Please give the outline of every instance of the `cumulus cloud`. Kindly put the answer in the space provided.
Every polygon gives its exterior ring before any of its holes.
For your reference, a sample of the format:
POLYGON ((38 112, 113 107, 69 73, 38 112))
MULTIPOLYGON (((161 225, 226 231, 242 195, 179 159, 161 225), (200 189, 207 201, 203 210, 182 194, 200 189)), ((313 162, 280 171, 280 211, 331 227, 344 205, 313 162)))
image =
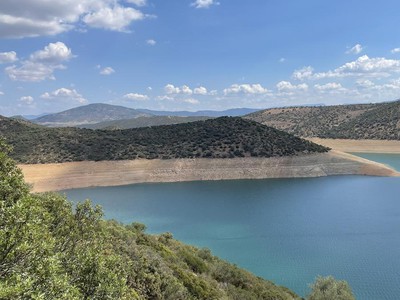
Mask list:
POLYGON ((19 66, 13 65, 4 69, 9 78, 15 81, 22 81, 39 82, 48 79, 54 80, 54 71, 58 69, 62 70, 66 68, 62 63, 63 63, 69 60, 73 57, 71 50, 63 42, 59 42, 55 43, 51 43, 42 50, 37 51, 30 55, 29 59, 21 62, 19 66))
POLYGON ((219 5, 219 2, 218 2, 214 0, 197 0, 190 5, 194 6, 196 8, 208 8, 213 5, 219 5))
POLYGON ((292 74, 292 78, 300 80, 312 79, 316 80, 330 78, 360 77, 387 77, 395 73, 400 73, 400 60, 388 59, 383 57, 371 58, 366 55, 363 55, 356 60, 345 64, 335 69, 326 72, 314 73, 313 67, 306 67, 302 69, 296 71, 292 74))
POLYGON ((323 85, 318 84, 314 85, 314 87, 318 92, 323 93, 328 93, 335 94, 347 92, 349 91, 340 84, 341 83, 332 82, 331 83, 321 84, 323 85))
POLYGON ((400 53, 400 48, 395 48, 391 50, 391 53, 395 54, 396 53, 400 53))
POLYGON ((12 51, 8 52, 1 52, 0 55, 0 64, 9 63, 10 63, 14 62, 18 60, 17 55, 15 51, 12 51))
POLYGON ((308 85, 304 83, 296 85, 295 85, 290 82, 286 81, 282 81, 278 83, 277 84, 276 86, 279 92, 286 92, 303 91, 307 91, 308 89, 308 85))
POLYGON ((18 100, 21 102, 26 105, 32 105, 34 102, 34 98, 31 96, 23 96, 18 100))
POLYGON ((171 95, 175 94, 176 95, 180 94, 187 95, 191 95, 193 94, 193 90, 189 87, 190 86, 184 85, 180 87, 176 87, 172 84, 167 84, 164 88, 164 90, 167 95, 171 95))
POLYGON ((240 84, 242 85, 236 84, 234 84, 230 86, 230 87, 223 90, 224 95, 235 94, 261 94, 265 94, 269 92, 267 88, 262 87, 261 84, 240 84))
POLYGON ((199 95, 207 95, 208 92, 206 88, 202 86, 195 88, 193 91, 194 94, 199 95))
MULTIPOLYGON (((120 5, 118 0, 54 0, 50 1, 38 0, 33 0, 25 1, 21 6, 21 1, 9 0, 0 0, 0 38, 12 38, 31 37, 47 35, 54 35, 71 30, 78 26, 86 26, 119 31, 128 31, 127 28, 132 22, 144 19, 146 16, 140 11, 127 6, 120 5)), ((147 2, 143 0, 126 0, 126 2, 139 6, 144 6, 147 2)))
POLYGON ((363 50, 363 49, 362 45, 358 44, 356 44, 347 51, 345 52, 348 54, 360 54, 363 50))
POLYGON ((100 72, 101 75, 110 75, 116 72, 115 71, 112 67, 106 67, 100 70, 100 72))
POLYGON ((165 93, 168 95, 174 94, 178 94, 180 93, 180 89, 179 87, 175 87, 175 86, 171 84, 167 84, 164 88, 165 93))
POLYGON ((149 99, 149 97, 147 95, 135 93, 129 93, 123 96, 124 100, 125 99, 137 101, 145 101, 149 99))
POLYGON ((157 42, 153 39, 149 39, 146 41, 146 45, 147 44, 151 46, 155 46, 157 42))
POLYGON ((292 75, 292 78, 298 80, 305 80, 311 78, 313 74, 314 70, 311 66, 306 66, 308 67, 304 67, 298 70, 295 70, 292 75))
POLYGON ((142 12, 136 9, 129 7, 123 7, 118 5, 114 7, 105 7, 95 12, 87 14, 83 19, 84 22, 90 26, 95 28, 99 28, 117 31, 128 31, 127 26, 133 21, 144 20, 145 16, 142 12))
POLYGON ((72 102, 77 102, 81 104, 83 104, 87 103, 87 100, 80 94, 74 89, 62 88, 61 88, 51 92, 47 92, 39 96, 43 99, 50 100, 56 100, 72 102))

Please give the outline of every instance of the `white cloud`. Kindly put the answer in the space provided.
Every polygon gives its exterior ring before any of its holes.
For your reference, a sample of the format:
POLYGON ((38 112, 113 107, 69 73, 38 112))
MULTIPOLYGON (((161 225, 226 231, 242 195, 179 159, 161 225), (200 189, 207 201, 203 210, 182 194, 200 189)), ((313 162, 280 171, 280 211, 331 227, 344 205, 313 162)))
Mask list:
POLYGON ((58 69, 61 70, 67 68, 62 63, 67 61, 73 57, 71 50, 63 42, 59 42, 55 43, 51 43, 42 50, 36 52, 30 55, 29 59, 20 62, 20 66, 13 65, 6 68, 5 69, 6 74, 14 81, 22 81, 39 82, 48 79, 54 80, 54 71, 58 69))
POLYGON ((163 96, 159 96, 158 95, 157 100, 165 101, 163 100, 172 101, 175 99, 173 97, 165 95, 161 95, 163 96))
POLYGON ((168 95, 174 94, 178 94, 180 93, 180 89, 179 87, 175 87, 175 86, 171 84, 167 84, 164 88, 165 93, 168 95))
POLYGON ((197 99, 191 98, 187 98, 189 99, 184 99, 183 102, 191 104, 195 104, 195 105, 200 103, 197 99))
POLYGON ((388 77, 395 73, 400 73, 400 60, 387 59, 383 57, 371 58, 370 59, 367 55, 363 55, 356 60, 345 64, 331 71, 316 73, 312 72, 314 71, 312 67, 306 67, 300 70, 296 70, 291 76, 295 79, 301 80, 312 79, 317 80, 329 78, 361 77, 388 77))
POLYGON ((39 96, 43 99, 52 100, 58 100, 72 102, 77 102, 81 104, 87 103, 87 100, 80 94, 74 89, 62 88, 61 88, 51 92, 47 92, 39 96))
POLYGON ((280 81, 276 86, 279 92, 284 92, 303 91, 307 91, 308 89, 308 85, 304 83, 296 85, 294 85, 290 82, 286 81, 280 81))
POLYGON ((206 88, 202 86, 195 88, 193 92, 194 94, 199 95, 207 95, 208 92, 206 88))
POLYGON ((146 5, 147 3, 147 1, 145 0, 126 0, 127 3, 131 3, 137 6, 141 7, 146 5))
POLYGON ((376 85, 370 80, 365 80, 361 79, 356 81, 356 85, 361 88, 370 88, 376 85))
POLYGON ((154 46, 158 43, 153 39, 148 39, 146 42, 147 44, 151 46, 154 46))
POLYGON ((358 44, 356 44, 347 51, 345 52, 348 54, 360 54, 363 50, 363 49, 362 45, 358 44))
POLYGON ((125 95, 122 97, 129 100, 140 101, 145 101, 149 99, 150 98, 146 95, 135 93, 129 93, 125 95))
POLYGON ((35 62, 54 64, 63 63, 61 62, 66 61, 73 57, 71 50, 64 43, 60 42, 55 42, 57 43, 51 43, 48 45, 42 50, 37 51, 30 55, 30 61, 35 62))
POLYGON ((313 74, 314 69, 310 66, 306 66, 308 67, 304 67, 298 70, 295 70, 292 75, 292 78, 298 80, 305 80, 311 78, 313 74))
POLYGON ((14 62, 18 60, 17 55, 15 51, 12 51, 8 52, 1 52, 0 55, 0 64, 6 63, 10 63, 14 62))
POLYGON ((286 62, 286 59, 282 57, 282 58, 279 59, 279 62, 282 63, 286 62))
POLYGON ((164 88, 164 90, 167 95, 171 95, 173 94, 177 95, 178 94, 191 95, 193 94, 193 90, 189 87, 190 86, 184 85, 180 87, 176 87, 172 84, 167 84, 164 88))
POLYGON ((191 95, 193 92, 187 85, 183 85, 180 89, 181 93, 187 95, 191 95))
POLYGON ((83 19, 84 22, 90 26, 96 28, 100 28, 117 31, 125 32, 130 31, 126 28, 131 22, 141 20, 145 18, 145 15, 140 11, 130 7, 123 7, 118 5, 114 7, 106 7, 99 10, 95 12, 87 14, 83 19))
POLYGON ((196 8, 208 8, 213 5, 219 5, 219 2, 218 2, 214 0, 197 0, 190 5, 194 6, 196 8))
POLYGON ((3 96, 4 94, 4 92, 0 91, 0 96, 3 96))
POLYGON ((395 48, 391 50, 391 53, 395 54, 396 53, 400 53, 400 48, 395 48))
POLYGON ((265 94, 269 92, 268 89, 267 89, 263 87, 259 84, 240 84, 242 85, 236 84, 234 84, 230 86, 230 87, 223 90, 224 95, 235 94, 243 93, 244 94, 265 94))
MULTIPOLYGON (((32 0, 26 1, 0 0, 0 38, 12 38, 31 37, 47 35, 54 35, 71 30, 77 27, 81 30, 86 30, 81 26, 85 26, 121 31, 128 31, 127 28, 133 21, 141 20, 146 17, 141 11, 119 4, 117 0, 32 0)), ((125 0, 129 3, 132 3, 138 6, 143 6, 147 2, 143 0, 125 0)))
POLYGON ((100 69, 100 74, 103 75, 110 75, 116 72, 115 71, 112 67, 106 67, 104 68, 101 70, 100 69))
POLYGON ((34 102, 34 98, 31 96, 25 96, 21 97, 19 101, 26 105, 32 105, 34 102))
POLYGON ((345 88, 339 83, 331 82, 332 83, 327 83, 322 85, 318 84, 314 85, 314 87, 318 92, 323 93, 328 93, 335 94, 347 92, 349 91, 345 88))

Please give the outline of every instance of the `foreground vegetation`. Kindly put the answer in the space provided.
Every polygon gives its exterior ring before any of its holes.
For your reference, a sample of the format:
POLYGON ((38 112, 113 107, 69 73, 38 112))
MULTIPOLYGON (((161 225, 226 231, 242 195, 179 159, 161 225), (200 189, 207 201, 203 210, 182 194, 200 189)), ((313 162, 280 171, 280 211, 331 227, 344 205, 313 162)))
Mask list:
POLYGON ((122 130, 94 130, 74 128, 49 128, 22 121, 0 117, 0 134, 8 143, 14 147, 13 158, 22 163, 43 163, 77 161, 87 161, 141 159, 201 158, 267 157, 296 155, 305 153, 320 152, 325 152, 329 149, 299 138, 285 132, 274 129, 255 122, 237 117, 226 117, 182 124, 122 130))
MULTIPOLYGON (((185 245, 174 239, 170 233, 158 235, 147 235, 143 224, 135 223, 124 225, 112 220, 103 221, 101 207, 93 207, 89 201, 77 205, 75 209, 63 196, 54 193, 32 194, 15 162, 6 155, 9 149, 0 139, 0 299, 172 299, 176 300, 197 299, 262 299, 269 300, 300 299, 296 294, 284 287, 277 286, 271 282, 255 276, 212 255, 208 249, 200 249, 185 245)), ((348 300, 354 299, 347 285, 333 280, 318 279, 309 297, 313 300, 329 300, 333 299, 348 300)))
POLYGON ((4 145, 1 145, 0 166, 0 299, 293 299, 297 297, 294 293, 283 287, 279 287, 268 281, 256 277, 251 274, 215 257, 206 249, 199 249, 185 245, 173 239, 172 235, 167 233, 157 236, 152 236, 144 233, 145 226, 140 224, 123 225, 113 221, 103 221, 100 207, 93 207, 88 201, 77 205, 75 211, 65 198, 57 194, 31 194, 14 162, 4 154, 4 145))
POLYGON ((357 139, 400 140, 400 100, 392 102, 373 104, 362 104, 310 107, 291 107, 270 109, 247 115, 245 118, 303 137, 311 137, 343 139, 357 139))

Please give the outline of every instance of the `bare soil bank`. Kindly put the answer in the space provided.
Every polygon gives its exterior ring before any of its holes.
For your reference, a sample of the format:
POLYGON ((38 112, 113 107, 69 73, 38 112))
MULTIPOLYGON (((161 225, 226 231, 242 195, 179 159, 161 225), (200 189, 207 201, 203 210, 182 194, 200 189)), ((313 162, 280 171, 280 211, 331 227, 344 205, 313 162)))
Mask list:
POLYGON ((33 185, 33 192, 54 191, 73 188, 80 188, 94 186, 111 186, 150 182, 170 182, 208 180, 243 179, 282 178, 305 177, 316 177, 332 175, 352 175, 400 176, 397 172, 384 165, 337 151, 330 151, 329 153, 313 154, 294 157, 262 158, 209 159, 180 159, 158 160, 138 160, 126 161, 78 162, 50 164, 20 165, 27 182, 33 185))
POLYGON ((389 153, 400 154, 400 141, 392 140, 361 140, 339 139, 330 139, 312 138, 308 138, 308 140, 321 145, 332 148, 332 149, 344 152, 349 152, 372 153, 389 153))

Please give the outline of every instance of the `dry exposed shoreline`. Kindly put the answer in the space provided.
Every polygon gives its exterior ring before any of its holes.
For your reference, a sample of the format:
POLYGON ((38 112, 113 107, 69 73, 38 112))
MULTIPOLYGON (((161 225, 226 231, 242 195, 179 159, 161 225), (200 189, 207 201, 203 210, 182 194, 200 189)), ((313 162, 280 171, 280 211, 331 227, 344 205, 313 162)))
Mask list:
POLYGON ((331 139, 311 138, 307 139, 318 144, 332 148, 332 149, 344 152, 374 153, 387 153, 400 154, 400 141, 394 140, 361 140, 339 139, 331 139))
POLYGON ((111 186, 150 182, 171 182, 205 180, 244 179, 315 177, 334 175, 364 175, 387 176, 399 176, 400 174, 384 165, 341 152, 333 150, 328 153, 312 154, 293 157, 261 158, 209 159, 179 159, 157 160, 133 160, 129 161, 75 162, 55 164, 20 165, 27 182, 33 185, 33 192, 41 192, 95 186, 111 186))

